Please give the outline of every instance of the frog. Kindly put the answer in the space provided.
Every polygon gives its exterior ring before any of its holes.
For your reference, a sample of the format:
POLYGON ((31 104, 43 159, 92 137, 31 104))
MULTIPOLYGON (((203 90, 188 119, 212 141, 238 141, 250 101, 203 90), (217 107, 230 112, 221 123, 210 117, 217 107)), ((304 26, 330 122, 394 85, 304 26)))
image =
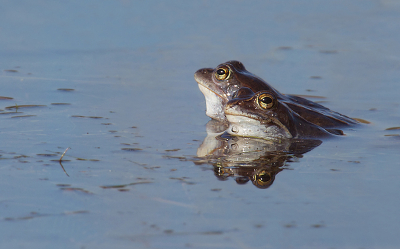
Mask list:
POLYGON ((245 87, 249 89, 254 93, 261 91, 266 91, 272 94, 277 101, 284 104, 294 112, 295 112, 305 120, 323 128, 331 128, 354 125, 358 123, 356 120, 334 111, 317 103, 300 96, 292 95, 286 95, 281 93, 264 80, 246 70, 245 66, 240 61, 232 60, 221 64, 214 68, 203 68, 196 71, 194 77, 200 90, 205 97, 206 103, 206 115, 213 119, 223 122, 228 122, 225 112, 225 107, 229 101, 235 98, 239 89, 245 87))
POLYGON ((275 141, 281 141, 285 139, 310 139, 326 137, 334 135, 343 135, 343 131, 335 128, 325 128, 311 122, 298 113, 291 109, 285 102, 280 100, 275 92, 272 91, 262 90, 255 93, 249 88, 243 87, 236 92, 236 96, 232 99, 228 101, 224 108, 224 112, 230 127, 225 131, 231 135, 237 136, 258 138, 275 141))

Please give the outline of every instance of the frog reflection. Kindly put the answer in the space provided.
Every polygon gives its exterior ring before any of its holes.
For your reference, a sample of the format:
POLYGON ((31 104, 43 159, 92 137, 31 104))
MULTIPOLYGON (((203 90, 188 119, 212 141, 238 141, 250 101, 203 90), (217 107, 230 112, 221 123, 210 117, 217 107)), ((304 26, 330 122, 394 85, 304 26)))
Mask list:
MULTIPOLYGON (((218 165, 214 165, 214 172, 217 178, 221 180, 225 180, 229 177, 235 177, 235 181, 239 184, 245 184, 250 181, 257 187, 264 189, 270 187, 273 183, 275 179, 275 175, 282 171, 285 168, 282 166, 276 166, 265 163, 265 165, 240 166, 232 167, 226 167, 218 165)), ((278 157, 278 159, 282 159, 285 157, 278 157)))
POLYGON ((293 162, 301 158, 303 154, 313 149, 323 143, 319 140, 285 139, 279 143, 269 140, 245 137, 232 136, 224 132, 226 128, 226 124, 212 119, 207 125, 207 136, 197 151, 197 155, 200 159, 196 164, 201 164, 205 163, 213 166, 216 177, 221 180, 225 180, 233 176, 238 184, 243 184, 251 181, 255 187, 265 189, 272 185, 276 175, 288 166, 288 163, 293 162))

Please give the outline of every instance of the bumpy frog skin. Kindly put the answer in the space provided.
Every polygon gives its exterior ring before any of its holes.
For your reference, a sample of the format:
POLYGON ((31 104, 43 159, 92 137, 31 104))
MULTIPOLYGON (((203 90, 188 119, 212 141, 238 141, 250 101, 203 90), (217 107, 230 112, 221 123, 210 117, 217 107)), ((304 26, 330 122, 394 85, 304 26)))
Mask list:
POLYGON ((284 103, 278 99, 274 92, 268 91, 260 91, 254 94, 250 88, 244 87, 238 90, 236 97, 228 102, 225 107, 225 114, 229 123, 229 127, 227 130, 228 134, 239 136, 261 138, 269 140, 278 140, 294 138, 294 139, 307 138, 311 138, 329 136, 330 134, 341 135, 341 131, 333 129, 325 129, 308 121, 292 110, 284 103))
POLYGON ((323 128, 330 128, 350 125, 358 122, 339 113, 333 111, 321 105, 298 96, 288 95, 281 94, 262 79, 247 71, 242 63, 238 61, 230 61, 221 64, 214 69, 210 68, 199 69, 194 76, 202 93, 204 94, 206 101, 206 115, 214 119, 224 122, 228 121, 225 112, 225 107, 230 100, 234 99, 235 95, 240 88, 244 87, 248 88, 254 93, 261 91, 267 91, 274 95, 276 99, 280 103, 284 104, 294 112, 305 120, 323 128))

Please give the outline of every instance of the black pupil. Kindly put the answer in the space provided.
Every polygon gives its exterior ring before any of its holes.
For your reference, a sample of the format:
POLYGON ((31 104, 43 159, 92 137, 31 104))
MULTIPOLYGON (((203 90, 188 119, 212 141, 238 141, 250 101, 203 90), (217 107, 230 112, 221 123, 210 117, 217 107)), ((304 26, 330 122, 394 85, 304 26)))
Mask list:
POLYGON ((217 69, 217 74, 220 75, 224 75, 225 74, 225 70, 221 69, 219 69, 218 71, 217 69))
POLYGON ((267 182, 271 180, 271 178, 269 174, 262 174, 258 176, 257 179, 262 182, 267 182))
POLYGON ((272 99, 269 97, 263 97, 261 100, 263 103, 268 104, 272 103, 272 99))

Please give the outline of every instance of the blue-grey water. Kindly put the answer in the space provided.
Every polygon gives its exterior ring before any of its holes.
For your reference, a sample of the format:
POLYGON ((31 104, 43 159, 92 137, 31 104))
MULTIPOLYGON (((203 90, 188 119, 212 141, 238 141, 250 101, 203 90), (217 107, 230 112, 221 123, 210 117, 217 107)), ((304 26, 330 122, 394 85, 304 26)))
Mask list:
POLYGON ((0 100, 0 142, 0 248, 9 248, 320 248, 399 248, 400 130, 391 128, 400 126, 400 57, 398 24, 400 20, 400 3, 394 0, 274 1, 47 1, 3 1, 0 10, 0 90, 0 100), (206 128, 205 101, 192 75, 198 68, 211 67, 232 59, 241 60, 249 71, 261 77, 283 93, 324 96, 322 104, 338 112, 371 122, 345 130, 346 137, 324 140, 321 145, 297 158, 284 163, 271 186, 265 189, 255 187, 252 182, 238 185, 236 175, 220 179, 211 164, 201 163, 195 154, 207 135, 206 128), (63 159, 64 172, 58 160, 68 147, 63 159))

